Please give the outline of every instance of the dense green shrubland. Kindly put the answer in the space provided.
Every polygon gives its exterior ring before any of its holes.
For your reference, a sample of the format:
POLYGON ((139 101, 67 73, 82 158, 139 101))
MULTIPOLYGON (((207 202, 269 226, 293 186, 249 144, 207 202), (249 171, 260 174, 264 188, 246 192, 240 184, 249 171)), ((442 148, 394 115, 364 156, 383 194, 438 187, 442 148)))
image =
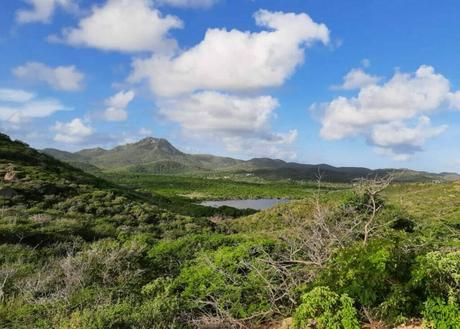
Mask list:
MULTIPOLYGON (((298 181, 269 181, 251 176, 222 176, 224 175, 192 176, 156 175, 148 174, 130 174, 122 173, 116 174, 106 173, 103 175, 113 181, 131 186, 135 186, 171 197, 179 195, 185 195, 196 200, 209 199, 235 199, 268 198, 290 198, 292 199, 309 197, 316 188, 315 183, 298 181)), ((329 189, 336 189, 337 187, 330 184, 325 184, 324 190, 329 189)))
POLYGON ((120 187, 89 175, 36 152, 22 144, 0 137, 0 174, 13 166, 19 180, 2 184, 1 189, 13 189, 15 194, 1 199, 0 218, 0 328, 186 328, 199 327, 229 328, 252 327, 293 316, 295 328, 358 328, 360 323, 373 321, 391 327, 414 318, 423 320, 427 328, 459 328, 460 280, 459 219, 451 215, 446 221, 420 217, 420 212, 402 208, 391 192, 400 187, 392 187, 384 197, 379 194, 383 182, 364 182, 354 190, 338 191, 318 194, 309 189, 304 200, 238 219, 207 220, 216 212, 184 217, 184 211, 173 212, 176 199, 120 187))

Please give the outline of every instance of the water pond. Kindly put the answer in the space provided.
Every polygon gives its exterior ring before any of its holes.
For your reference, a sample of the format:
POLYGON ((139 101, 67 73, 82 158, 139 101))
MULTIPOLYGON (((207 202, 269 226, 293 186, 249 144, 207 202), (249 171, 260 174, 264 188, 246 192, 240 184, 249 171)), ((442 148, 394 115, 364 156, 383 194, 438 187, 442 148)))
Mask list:
POLYGON ((248 209, 263 210, 271 207, 277 204, 283 203, 287 203, 290 199, 249 199, 245 200, 227 200, 205 201, 200 203, 200 205, 218 208, 222 206, 227 206, 239 209, 248 209))

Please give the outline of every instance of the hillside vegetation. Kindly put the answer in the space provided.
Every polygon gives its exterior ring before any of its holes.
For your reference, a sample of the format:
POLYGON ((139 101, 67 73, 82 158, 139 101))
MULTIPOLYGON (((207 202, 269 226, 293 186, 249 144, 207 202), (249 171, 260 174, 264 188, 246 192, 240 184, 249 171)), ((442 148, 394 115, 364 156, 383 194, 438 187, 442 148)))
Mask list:
MULTIPOLYGON (((96 177, 34 150, 22 143, 0 134, 0 328, 156 328, 261 328, 289 319, 291 329, 358 329, 366 323, 376 328, 391 328, 414 319, 433 329, 460 328, 460 230, 455 183, 394 185, 386 176, 357 182, 354 187, 328 185, 323 188, 289 182, 235 181, 219 180, 174 177, 173 186, 155 176, 109 175, 110 181, 96 177), (235 195, 238 187, 253 197, 265 196, 278 183, 280 187, 279 194, 296 195, 299 200, 247 216, 240 212, 226 213, 229 209, 193 208, 190 202, 175 193, 186 191, 188 186, 208 197, 235 195)), ((104 154, 104 150, 84 151, 85 157, 94 152, 104 154)))

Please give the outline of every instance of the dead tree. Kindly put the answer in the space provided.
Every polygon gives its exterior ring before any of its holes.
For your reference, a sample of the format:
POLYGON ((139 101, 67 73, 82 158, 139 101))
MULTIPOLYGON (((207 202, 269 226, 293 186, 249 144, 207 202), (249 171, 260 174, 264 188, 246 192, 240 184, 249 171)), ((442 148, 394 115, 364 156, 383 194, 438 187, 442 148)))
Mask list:
POLYGON ((388 176, 373 178, 375 179, 360 179, 358 182, 358 186, 357 190, 360 195, 364 196, 367 200, 366 207, 368 211, 369 215, 366 220, 363 230, 363 244, 366 245, 368 241, 370 233, 375 230, 379 226, 376 223, 376 217, 379 212, 382 208, 383 204, 378 202, 378 195, 386 189, 392 182, 394 178, 392 175, 386 175, 388 176))

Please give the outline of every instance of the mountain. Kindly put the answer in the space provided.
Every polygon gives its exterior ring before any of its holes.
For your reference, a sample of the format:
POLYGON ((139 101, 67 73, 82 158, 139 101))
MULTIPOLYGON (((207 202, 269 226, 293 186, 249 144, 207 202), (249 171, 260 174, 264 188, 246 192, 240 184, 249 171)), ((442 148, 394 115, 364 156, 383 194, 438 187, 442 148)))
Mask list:
POLYGON ((304 164, 268 158, 255 158, 247 161, 225 157, 197 154, 188 154, 176 149, 167 139, 149 137, 136 142, 118 146, 109 150, 98 148, 82 150, 74 153, 51 149, 44 149, 45 153, 89 172, 96 173, 100 171, 119 171, 137 173, 170 174, 197 173, 211 173, 246 174, 271 179, 316 180, 320 174, 323 180, 333 182, 350 182, 357 178, 381 176, 390 173, 397 174, 399 180, 417 182, 460 180, 460 175, 453 173, 442 173, 438 174, 404 169, 381 169, 375 170, 359 167, 336 167, 325 164, 304 164))
POLYGON ((146 138, 138 142, 124 145, 118 146, 111 150, 106 150, 99 148, 82 150, 75 153, 82 161, 86 161, 93 165, 103 169, 107 169, 128 168, 132 166, 144 165, 151 166, 155 164, 159 161, 161 162, 174 160, 175 161, 179 161, 183 158, 184 154, 172 146, 167 140, 154 138, 146 138))
POLYGON ((44 149, 43 152, 56 158, 74 165, 81 168, 83 163, 93 166, 102 170, 121 171, 125 171, 141 173, 154 173, 158 174, 167 173, 200 172, 229 167, 244 163, 244 161, 225 157, 218 157, 210 155, 192 155, 181 152, 165 139, 149 137, 136 142, 118 146, 112 149, 107 150, 100 148, 86 149, 73 153, 51 149, 44 149))

